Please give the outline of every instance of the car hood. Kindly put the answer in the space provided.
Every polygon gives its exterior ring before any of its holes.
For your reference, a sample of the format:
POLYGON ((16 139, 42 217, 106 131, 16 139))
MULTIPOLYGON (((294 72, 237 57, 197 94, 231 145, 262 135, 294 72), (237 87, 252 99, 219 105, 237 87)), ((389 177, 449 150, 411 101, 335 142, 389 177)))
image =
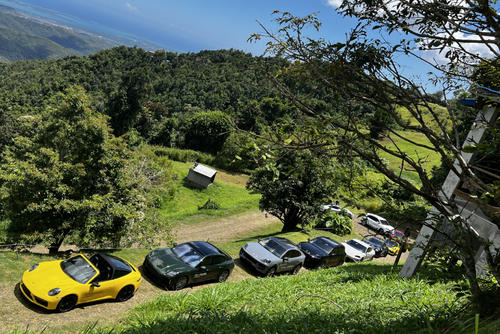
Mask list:
POLYGON ((366 256, 364 255, 366 254, 357 249, 353 247, 346 243, 343 243, 344 247, 345 245, 345 250, 346 254, 347 254, 352 257, 357 256, 362 257, 366 256))
POLYGON ((74 280, 64 273, 60 266, 61 260, 54 261, 40 262, 37 268, 30 272, 29 270, 25 271, 22 278, 23 282, 33 294, 42 297, 46 296, 49 291, 55 288, 59 288, 62 290, 70 288, 81 284, 74 280))
POLYGON ((258 261, 265 263, 264 259, 265 260, 269 260, 272 262, 280 261, 280 258, 276 256, 265 248, 260 244, 256 242, 250 242, 243 246, 243 248, 247 254, 248 254, 258 261))
POLYGON ((390 225, 386 224, 380 224, 380 227, 384 229, 385 230, 389 231, 393 231, 394 229, 394 227, 390 225))
POLYGON ((191 271, 193 268, 181 260, 174 254, 170 248, 164 248, 162 249, 158 249, 150 253, 147 258, 150 264, 159 272, 163 274, 167 274, 170 272, 182 272, 191 271))

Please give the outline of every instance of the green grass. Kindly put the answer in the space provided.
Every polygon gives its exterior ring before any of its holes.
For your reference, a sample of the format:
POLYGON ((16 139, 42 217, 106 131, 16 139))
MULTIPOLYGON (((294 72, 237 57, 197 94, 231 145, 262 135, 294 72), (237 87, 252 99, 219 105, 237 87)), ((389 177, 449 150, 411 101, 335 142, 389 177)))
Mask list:
POLYGON ((251 210, 256 210, 261 195, 249 192, 245 187, 247 176, 240 174, 231 174, 220 171, 218 172, 214 183, 206 189, 195 189, 188 187, 185 183, 185 179, 192 164, 172 161, 173 169, 177 175, 176 184, 176 192, 174 198, 166 202, 162 208, 162 213, 168 218, 174 221, 181 221, 184 223, 197 223, 209 217, 219 217, 228 216, 251 210), (198 210, 198 207, 203 205, 209 199, 216 202, 221 207, 217 210, 198 210))
MULTIPOLYGON (((401 139, 394 136, 394 143, 386 139, 382 142, 388 149, 397 150, 395 145, 402 151, 409 155, 413 160, 418 161, 420 160, 422 165, 428 173, 431 171, 432 167, 439 165, 441 161, 441 157, 438 152, 422 148, 401 139)), ((380 151, 380 156, 388 161, 388 166, 398 174, 401 169, 401 160, 383 151, 380 151)), ((404 131, 399 134, 419 144, 425 144, 431 146, 427 138, 422 134, 408 131, 404 131)), ((402 176, 406 179, 410 180, 418 184, 420 183, 418 176, 411 166, 405 164, 403 168, 402 176)))
POLYGON ((94 332, 100 333, 154 333, 401 333, 436 332, 450 322, 450 316, 464 305, 465 299, 453 291, 453 282, 443 281, 430 282, 423 278, 401 279, 391 271, 391 266, 365 263, 346 265, 325 270, 310 271, 296 276, 281 275, 277 277, 220 284, 194 292, 160 296, 135 308, 120 322, 110 328, 100 328, 94 332))

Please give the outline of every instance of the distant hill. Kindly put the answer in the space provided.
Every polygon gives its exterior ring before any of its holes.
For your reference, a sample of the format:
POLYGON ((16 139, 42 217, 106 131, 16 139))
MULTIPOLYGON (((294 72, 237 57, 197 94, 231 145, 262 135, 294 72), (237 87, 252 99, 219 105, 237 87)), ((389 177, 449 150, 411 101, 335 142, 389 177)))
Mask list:
POLYGON ((112 42, 96 36, 79 32, 67 27, 54 24, 33 18, 23 17, 21 13, 6 6, 0 6, 0 62, 36 59, 50 59, 59 58, 71 55, 86 55, 115 46, 112 42))

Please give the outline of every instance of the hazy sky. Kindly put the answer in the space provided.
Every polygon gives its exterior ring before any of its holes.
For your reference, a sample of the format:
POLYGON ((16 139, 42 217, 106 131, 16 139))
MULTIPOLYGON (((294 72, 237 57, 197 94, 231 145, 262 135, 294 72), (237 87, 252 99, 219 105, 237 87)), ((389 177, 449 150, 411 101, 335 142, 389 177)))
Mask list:
POLYGON ((268 26, 272 25, 272 12, 276 10, 289 11, 296 15, 304 15, 317 12, 323 22, 322 35, 331 40, 342 40, 352 21, 341 17, 335 13, 334 8, 325 0, 255 0, 251 1, 235 0, 75 0, 22 0, 22 2, 49 9, 73 16, 85 21, 107 26, 155 43, 166 49, 183 52, 207 49, 235 48, 258 53, 264 49, 262 45, 254 45, 247 43, 249 35, 260 30, 256 20, 268 26))
MULTIPOLYGON (((257 20, 271 29, 276 28, 272 14, 274 10, 287 11, 300 16, 316 13, 322 22, 321 32, 314 37, 320 36, 329 41, 336 42, 345 40, 345 36, 356 23, 353 19, 344 18, 336 13, 335 8, 341 0, 255 0, 251 1, 237 0, 95 0, 0 0, 0 3, 22 2, 64 14, 79 21, 84 21, 87 28, 98 27, 104 32, 119 31, 128 37, 133 36, 153 43, 167 50, 179 52, 194 52, 207 49, 226 49, 233 48, 251 52, 255 55, 261 55, 264 49, 264 42, 251 44, 246 41, 252 33, 261 32, 257 20)), ((400 57, 399 62, 404 72, 411 75, 425 73, 431 69, 408 57, 400 57)), ((376 30, 372 37, 379 37, 376 30)))

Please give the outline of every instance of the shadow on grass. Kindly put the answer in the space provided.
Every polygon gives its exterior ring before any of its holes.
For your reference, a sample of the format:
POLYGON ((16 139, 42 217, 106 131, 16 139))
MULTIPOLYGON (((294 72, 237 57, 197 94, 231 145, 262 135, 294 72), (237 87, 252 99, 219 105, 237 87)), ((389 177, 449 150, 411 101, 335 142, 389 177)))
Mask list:
POLYGON ((260 234, 254 235, 244 238, 236 240, 233 241, 235 242, 246 242, 253 241, 264 238, 274 236, 284 234, 280 231, 276 231, 278 232, 274 232, 265 234, 260 234))

